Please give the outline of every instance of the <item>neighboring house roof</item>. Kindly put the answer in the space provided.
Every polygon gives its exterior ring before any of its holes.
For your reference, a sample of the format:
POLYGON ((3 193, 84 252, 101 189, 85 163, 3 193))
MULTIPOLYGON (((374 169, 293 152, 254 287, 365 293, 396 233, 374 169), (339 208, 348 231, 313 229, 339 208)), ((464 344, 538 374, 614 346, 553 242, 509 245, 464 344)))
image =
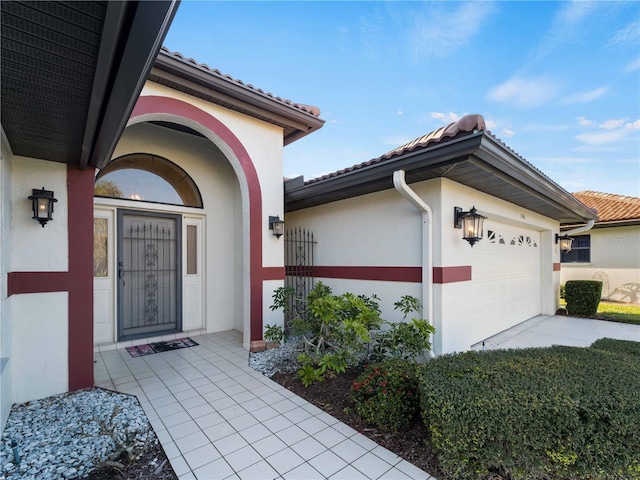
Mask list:
POLYGON ((151 2, 116 1, 68 2, 34 2, 0 1, 2 46, 0 50, 1 66, 1 86, 0 95, 2 127, 14 155, 30 157, 85 167, 89 165, 100 168, 108 161, 124 128, 158 52, 178 5, 176 0, 151 2))
POLYGON ((284 144, 289 144, 323 127, 324 121, 319 118, 320 110, 316 107, 293 102, 271 94, 201 63, 178 52, 173 52, 164 47, 160 51, 150 75, 149 80, 239 112, 283 128, 284 144))
POLYGON ((600 192, 590 191, 580 191, 572 194, 579 200, 588 207, 596 211, 599 218, 595 225, 597 227, 626 225, 633 224, 640 224, 640 198, 600 192))
POLYGON ((593 212, 560 186, 486 130, 485 121, 481 115, 467 115, 456 122, 432 132, 372 160, 305 182, 300 178, 285 182, 285 211, 294 211, 339 200, 393 188, 392 173, 399 169, 405 170, 408 184, 439 177, 446 178, 502 199, 564 223, 579 222, 598 218, 593 212))

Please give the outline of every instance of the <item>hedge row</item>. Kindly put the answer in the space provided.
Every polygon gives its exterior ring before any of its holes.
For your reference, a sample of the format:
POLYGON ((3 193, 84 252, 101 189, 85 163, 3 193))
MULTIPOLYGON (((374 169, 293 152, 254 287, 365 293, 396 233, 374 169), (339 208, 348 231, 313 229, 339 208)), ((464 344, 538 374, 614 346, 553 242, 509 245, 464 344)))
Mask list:
POLYGON ((607 338, 602 338, 592 343, 591 348, 613 352, 626 354, 635 356, 640 358, 640 342, 607 338))
MULTIPOLYGON (((448 477, 457 480, 490 478, 491 473, 514 479, 640 479, 640 363, 636 356, 594 348, 553 347, 541 349, 470 352, 440 357, 420 367, 419 382, 422 416, 431 434, 431 444, 439 459, 439 464, 448 477)), ((617 344, 612 349, 634 350, 617 344)), ((607 350, 611 350, 611 343, 602 342, 607 350)))

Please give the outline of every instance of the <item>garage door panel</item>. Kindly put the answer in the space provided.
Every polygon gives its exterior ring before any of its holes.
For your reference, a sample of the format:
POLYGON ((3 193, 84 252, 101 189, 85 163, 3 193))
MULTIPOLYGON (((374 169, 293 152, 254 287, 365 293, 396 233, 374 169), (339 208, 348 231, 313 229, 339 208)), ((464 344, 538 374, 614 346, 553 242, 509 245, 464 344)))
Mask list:
POLYGON ((475 334, 477 342, 541 313, 541 265, 540 232, 520 227, 488 221, 485 224, 485 239, 474 246, 474 262, 472 266, 474 287, 474 297, 475 307, 483 313, 482 317, 487 320, 480 325, 476 325, 475 334))

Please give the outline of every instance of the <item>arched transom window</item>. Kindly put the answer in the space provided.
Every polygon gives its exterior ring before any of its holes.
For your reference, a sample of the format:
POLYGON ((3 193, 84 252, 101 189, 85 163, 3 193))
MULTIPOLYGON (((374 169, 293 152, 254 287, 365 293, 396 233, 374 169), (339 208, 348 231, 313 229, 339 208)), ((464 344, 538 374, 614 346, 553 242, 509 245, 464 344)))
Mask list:
POLYGON ((202 199, 199 191, 194 181, 183 169, 167 159, 154 155, 141 153, 127 155, 111 161, 98 175, 94 186, 94 196, 126 199, 131 200, 188 206, 202 208, 202 199))

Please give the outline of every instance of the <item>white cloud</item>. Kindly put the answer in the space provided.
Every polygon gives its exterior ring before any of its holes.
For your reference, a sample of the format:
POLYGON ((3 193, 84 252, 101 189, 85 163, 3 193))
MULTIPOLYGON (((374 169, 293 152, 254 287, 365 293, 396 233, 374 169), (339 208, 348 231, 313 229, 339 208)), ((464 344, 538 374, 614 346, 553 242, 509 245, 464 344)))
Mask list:
POLYGON ((640 58, 637 58, 626 65, 624 69, 625 72, 632 72, 638 70, 640 70, 640 58))
POLYGON ((600 130, 601 129, 610 130, 615 129, 624 125, 624 119, 610 119, 599 125, 600 130))
POLYGON ((404 112, 402 110, 398 110, 397 114, 399 115, 403 115, 404 112))
POLYGON ((497 130, 497 125, 495 121, 491 120, 486 120, 485 118, 485 123, 486 127, 489 131, 493 131, 497 130))
POLYGON ((587 103, 603 96, 607 93, 609 87, 602 87, 586 92, 578 93, 570 95, 565 98, 562 103, 566 104, 583 103, 587 103))
POLYGON ((515 135, 515 131, 514 131, 506 127, 501 130, 501 135, 508 138, 513 137, 511 136, 515 135))
POLYGON ((625 128, 632 130, 640 130, 640 119, 636 120, 636 121, 628 123, 625 124, 625 128))
POLYGON ((492 2, 475 2, 455 3, 444 2, 440 4, 425 3, 426 12, 414 14, 414 23, 408 37, 411 56, 416 62, 432 57, 443 57, 465 44, 479 32, 484 22, 491 17, 495 7, 492 2))
POLYGON ((640 38, 640 21, 634 21, 621 30, 617 31, 615 35, 610 40, 609 44, 614 45, 632 44, 637 43, 640 38))
POLYGON ((443 120, 446 123, 452 123, 458 121, 461 117, 461 115, 459 115, 453 112, 444 113, 440 112, 431 112, 430 114, 431 118, 439 120, 443 120))
POLYGON ((596 145, 610 143, 618 141, 623 139, 627 134, 629 130, 621 129, 617 129, 604 132, 590 132, 577 135, 574 138, 584 143, 592 145, 596 145))
POLYGON ((580 125, 585 127, 594 125, 595 122, 586 118, 583 116, 578 116, 577 119, 580 125))
POLYGON ((556 23, 566 28, 577 24, 587 16, 594 10, 594 6, 590 2, 576 1, 564 3, 558 13, 556 19, 556 23))
POLYGON ((489 99, 497 102, 511 104, 516 107, 525 108, 530 108, 541 105, 550 101, 556 96, 558 89, 557 83, 547 76, 541 76, 533 78, 528 78, 521 76, 513 76, 502 84, 495 87, 490 90, 487 96, 489 99))

